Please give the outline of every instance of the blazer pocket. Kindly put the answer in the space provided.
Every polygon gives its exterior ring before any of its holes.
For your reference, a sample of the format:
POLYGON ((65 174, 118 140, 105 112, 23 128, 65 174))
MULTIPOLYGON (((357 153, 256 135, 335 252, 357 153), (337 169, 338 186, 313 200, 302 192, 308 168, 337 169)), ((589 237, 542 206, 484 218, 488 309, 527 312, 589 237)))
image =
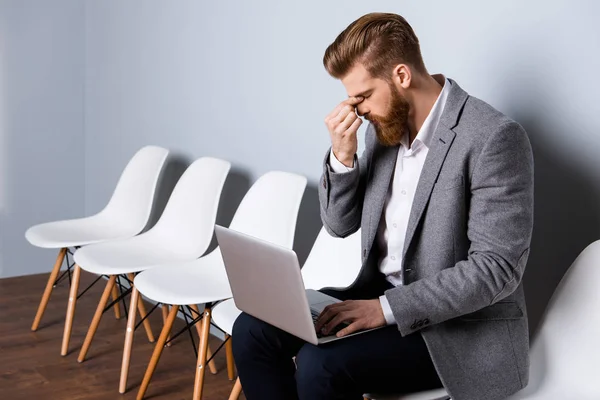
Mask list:
POLYGON ((436 181, 434 189, 441 190, 445 190, 454 188, 464 186, 464 180, 462 175, 453 178, 447 179, 441 179, 437 181, 436 181))
POLYGON ((523 318, 523 313, 517 302, 499 302, 469 314, 464 315, 458 318, 465 321, 497 320, 510 320, 523 318))

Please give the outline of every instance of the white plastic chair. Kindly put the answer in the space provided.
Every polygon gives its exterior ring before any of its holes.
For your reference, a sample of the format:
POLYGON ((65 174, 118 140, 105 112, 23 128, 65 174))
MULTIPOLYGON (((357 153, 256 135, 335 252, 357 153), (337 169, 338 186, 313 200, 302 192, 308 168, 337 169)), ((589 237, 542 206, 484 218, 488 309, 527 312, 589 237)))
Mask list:
MULTIPOLYGON (((87 246, 75 252, 74 259, 76 263, 75 273, 79 274, 81 269, 95 274, 108 276, 109 278, 78 357, 79 363, 84 360, 107 303, 109 295, 118 275, 127 275, 132 282, 134 273, 169 262, 183 262, 192 260, 202 255, 208 247, 211 240, 221 192, 230 167, 229 162, 214 158, 205 157, 197 160, 189 166, 177 183, 159 220, 149 231, 131 238, 87 246)), ((65 329, 67 339, 64 350, 67 350, 78 285, 74 283, 71 288, 70 300, 67 315, 68 324, 65 329)), ((142 300, 136 297, 128 317, 135 319, 135 310, 138 309, 143 319, 146 314, 142 300)), ((148 321, 144 320, 149 341, 154 341, 148 321)))
MULTIPOLYGON (((560 400, 567 399, 590 400, 600 399, 600 367, 597 361, 600 357, 600 319, 597 314, 600 307, 600 241, 595 241, 583 250, 570 267, 555 290, 530 351, 530 380, 527 387, 506 400, 560 400)), ((431 400, 435 397, 421 397, 413 400, 431 400)), ((410 397, 394 397, 393 400, 414 399, 410 397)), ((377 400, 381 397, 372 397, 377 400)))
POLYGON ((357 278, 362 266, 361 249, 361 232, 360 230, 345 238, 338 238, 332 237, 323 227, 317 237, 309 255, 304 264, 301 271, 304 283, 306 289, 310 289, 319 290, 326 287, 331 288, 343 289, 349 287, 357 278))
MULTIPOLYGON (((317 290, 325 287, 342 289, 351 285, 357 277, 362 266, 361 251, 361 235, 360 230, 344 239, 331 237, 324 228, 322 228, 301 271, 305 288, 317 290)), ((241 312, 236 306, 233 299, 229 299, 215 306, 212 313, 213 322, 230 337, 234 323, 241 312)), ((229 400, 237 400, 242 390, 241 384, 238 377, 230 396, 229 400)))
MULTIPOLYGON (((137 276, 134 281, 134 296, 136 291, 157 302, 173 305, 156 346, 137 396, 141 400, 145 394, 180 306, 205 304, 201 328, 202 333, 199 347, 193 399, 198 400, 202 398, 204 375, 207 357, 209 333, 211 322, 211 308, 214 303, 232 296, 219 247, 212 252, 199 259, 187 264, 173 264, 166 268, 157 268, 145 271, 137 276)), ((291 248, 293 241, 299 208, 306 183, 306 177, 284 172, 269 172, 256 181, 242 200, 230 225, 232 229, 291 248)), ((233 362, 229 340, 226 347, 229 379, 233 379, 233 362)), ((124 360, 131 351, 131 334, 128 330, 128 336, 125 343, 124 360)), ((126 380, 127 371, 122 370, 126 380)))
MULTIPOLYGON (((89 217, 45 223, 31 227, 25 232, 25 237, 32 245, 43 248, 60 249, 59 253, 49 278, 32 325, 32 331, 37 331, 65 257, 70 248, 74 248, 100 242, 131 237, 139 233, 147 224, 151 211, 158 179, 168 154, 168 150, 154 146, 146 146, 139 150, 132 158, 123 171, 111 198, 109 202, 101 212, 89 217)), ((115 312, 120 318, 118 303, 115 308, 115 312)), ((69 264, 67 273, 71 274, 69 264)), ((78 279, 78 275, 73 278, 78 279)))
POLYGON ((600 367, 598 363, 600 356, 600 319, 597 314, 600 307, 600 241, 595 241, 583 250, 570 267, 558 286, 549 304, 531 349, 530 380, 528 387, 508 399, 511 400, 556 400, 568 399, 589 400, 600 399, 600 367))

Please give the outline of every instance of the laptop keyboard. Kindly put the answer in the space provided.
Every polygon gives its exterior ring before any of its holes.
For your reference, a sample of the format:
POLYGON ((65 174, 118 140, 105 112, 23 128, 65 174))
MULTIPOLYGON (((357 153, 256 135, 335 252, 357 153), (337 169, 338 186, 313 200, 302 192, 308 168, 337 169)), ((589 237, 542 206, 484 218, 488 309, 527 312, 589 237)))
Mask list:
POLYGON ((311 310, 312 320, 313 318, 313 323, 317 323, 316 322, 320 314, 320 312, 311 309, 310 312, 311 310))

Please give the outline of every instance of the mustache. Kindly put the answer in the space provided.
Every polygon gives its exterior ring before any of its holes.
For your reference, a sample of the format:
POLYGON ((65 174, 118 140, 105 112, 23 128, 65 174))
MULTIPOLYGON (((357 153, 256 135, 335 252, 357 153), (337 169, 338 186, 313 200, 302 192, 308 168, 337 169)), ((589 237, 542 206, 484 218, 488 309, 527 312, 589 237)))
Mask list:
POLYGON ((385 118, 377 116, 370 116, 364 118, 370 123, 376 126, 385 126, 394 123, 395 121, 391 120, 393 121, 388 120, 385 118))

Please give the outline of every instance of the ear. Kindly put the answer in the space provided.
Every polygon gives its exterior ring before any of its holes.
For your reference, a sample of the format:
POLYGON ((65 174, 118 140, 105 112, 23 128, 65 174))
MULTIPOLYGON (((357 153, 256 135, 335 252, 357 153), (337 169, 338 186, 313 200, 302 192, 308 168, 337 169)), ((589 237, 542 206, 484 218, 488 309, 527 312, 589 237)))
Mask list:
POLYGON ((402 88, 405 90, 409 88, 411 84, 412 74, 409 66, 405 64, 399 64, 393 68, 392 79, 394 83, 398 88, 402 88))

